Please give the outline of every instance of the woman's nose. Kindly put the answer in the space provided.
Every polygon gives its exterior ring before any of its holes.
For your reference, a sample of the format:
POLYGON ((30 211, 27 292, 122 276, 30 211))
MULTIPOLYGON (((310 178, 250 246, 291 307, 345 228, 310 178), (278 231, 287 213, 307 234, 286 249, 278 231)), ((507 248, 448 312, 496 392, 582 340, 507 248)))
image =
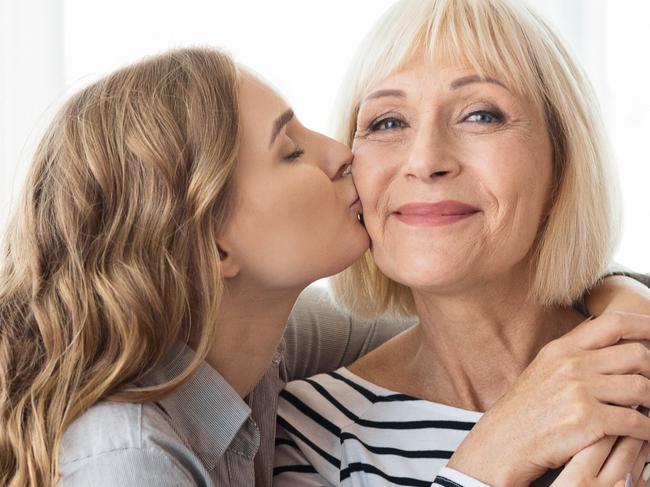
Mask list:
POLYGON ((460 163, 455 154, 451 143, 444 134, 436 134, 429 126, 427 129, 418 131, 415 138, 412 143, 403 169, 407 177, 415 178, 426 181, 456 175, 460 170, 460 163))
POLYGON ((323 170, 332 181, 350 174, 349 170, 353 159, 353 155, 350 149, 346 145, 325 136, 321 144, 323 148, 323 153, 321 159, 321 165, 323 170))

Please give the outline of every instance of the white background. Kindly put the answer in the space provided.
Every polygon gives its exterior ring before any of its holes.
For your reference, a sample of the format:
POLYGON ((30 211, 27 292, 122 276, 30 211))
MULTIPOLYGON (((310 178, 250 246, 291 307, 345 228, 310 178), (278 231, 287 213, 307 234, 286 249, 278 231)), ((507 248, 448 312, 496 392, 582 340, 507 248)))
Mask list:
MULTIPOLYGON (((168 48, 191 45, 209 45, 225 47, 242 63, 253 67, 285 94, 306 126, 328 133, 331 105, 353 52, 368 29, 394 0, 183 0, 112 0, 0 0, 0 223, 3 227, 13 198, 19 189, 34 145, 52 113, 68 93, 127 63, 168 48)), ((597 89, 619 166, 624 199, 624 235, 616 260, 638 271, 650 272, 650 156, 647 149, 650 142, 650 0, 531 0, 531 4, 543 12, 558 29, 587 70, 597 89)))

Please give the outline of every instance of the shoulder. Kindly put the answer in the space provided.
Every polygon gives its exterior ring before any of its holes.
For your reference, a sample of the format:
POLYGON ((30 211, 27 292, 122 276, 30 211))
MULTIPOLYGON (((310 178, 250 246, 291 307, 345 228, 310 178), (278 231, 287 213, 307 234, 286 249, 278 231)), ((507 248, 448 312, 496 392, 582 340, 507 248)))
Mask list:
POLYGON ((316 286, 310 286, 302 293, 293 309, 285 331, 287 377, 291 379, 305 377, 347 365, 412 325, 414 321, 388 318, 366 319, 352 315, 336 305, 328 289, 316 286))
POLYGON ((290 434, 302 439, 317 440, 326 443, 332 441, 338 442, 343 431, 356 424, 363 423, 366 418, 371 417, 373 408, 380 407, 385 403, 394 401, 398 394, 375 385, 361 378, 343 366, 335 371, 317 375, 310 378, 290 382, 281 393, 278 405, 278 425, 290 434))
POLYGON ((278 423, 275 460, 277 485, 291 485, 298 478, 307 478, 314 480, 313 475, 329 484, 338 484, 341 472, 350 459, 360 456, 355 453, 361 439, 367 440, 368 431, 391 431, 385 423, 404 416, 404 401, 413 399, 376 386, 343 367, 333 372, 318 375, 307 379, 290 382, 281 393, 278 408, 278 423))
POLYGON ((109 451, 141 447, 142 414, 143 404, 120 403, 108 401, 103 401, 94 405, 72 423, 67 429, 63 438, 59 462, 63 465, 95 455, 105 453, 109 451))
POLYGON ((59 462, 62 486, 91 485, 109 486, 118 485, 195 485, 192 479, 196 476, 194 466, 201 470, 200 464, 183 440, 174 430, 164 412, 153 403, 136 404, 103 401, 94 405, 68 427, 64 435, 59 456, 59 462), (103 479, 99 484, 97 479, 103 479))
POLYGON ((393 389, 395 384, 395 377, 402 369, 395 364, 403 364, 411 357, 417 347, 417 336, 416 327, 410 327, 359 358, 351 364, 348 368, 353 374, 379 386, 383 386, 389 389, 393 389))
POLYGON ((306 478, 313 482, 315 474, 319 483, 338 484, 342 460, 341 439, 344 431, 358 420, 372 404, 367 401, 359 401, 357 392, 345 382, 345 369, 340 369, 334 372, 317 375, 307 379, 290 382, 280 394, 277 419, 278 423, 276 445, 274 481, 281 485, 293 485, 301 482, 306 478))

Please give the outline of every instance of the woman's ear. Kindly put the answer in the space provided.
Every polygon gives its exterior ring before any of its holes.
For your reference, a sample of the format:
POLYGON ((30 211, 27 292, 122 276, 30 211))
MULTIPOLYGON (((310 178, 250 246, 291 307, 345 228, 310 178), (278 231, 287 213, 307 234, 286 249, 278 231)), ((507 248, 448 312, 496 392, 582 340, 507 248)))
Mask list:
POLYGON ((217 244, 220 261, 221 270, 223 277, 227 279, 236 277, 240 271, 240 265, 235 253, 229 243, 227 237, 218 238, 217 244))

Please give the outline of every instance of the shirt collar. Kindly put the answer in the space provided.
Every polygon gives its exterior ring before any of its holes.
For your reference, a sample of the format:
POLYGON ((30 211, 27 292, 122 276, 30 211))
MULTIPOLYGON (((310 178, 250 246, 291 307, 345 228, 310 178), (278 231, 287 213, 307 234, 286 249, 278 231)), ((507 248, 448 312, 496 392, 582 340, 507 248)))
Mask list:
MULTIPOLYGON (((158 402, 170 417, 172 422, 207 469, 212 469, 238 434, 251 415, 251 409, 231 386, 214 368, 203 362, 186 383, 173 393, 158 402)), ((179 375, 189 364, 194 357, 195 351, 180 342, 172 351, 163 363, 142 379, 143 385, 152 385, 164 383, 179 375)), ((252 450, 256 450, 259 443, 259 434, 254 427, 251 436, 252 450)))
POLYGON ((277 365, 283 360, 286 348, 286 341, 284 337, 283 337, 280 342, 276 351, 273 356, 272 361, 272 365, 277 365))

